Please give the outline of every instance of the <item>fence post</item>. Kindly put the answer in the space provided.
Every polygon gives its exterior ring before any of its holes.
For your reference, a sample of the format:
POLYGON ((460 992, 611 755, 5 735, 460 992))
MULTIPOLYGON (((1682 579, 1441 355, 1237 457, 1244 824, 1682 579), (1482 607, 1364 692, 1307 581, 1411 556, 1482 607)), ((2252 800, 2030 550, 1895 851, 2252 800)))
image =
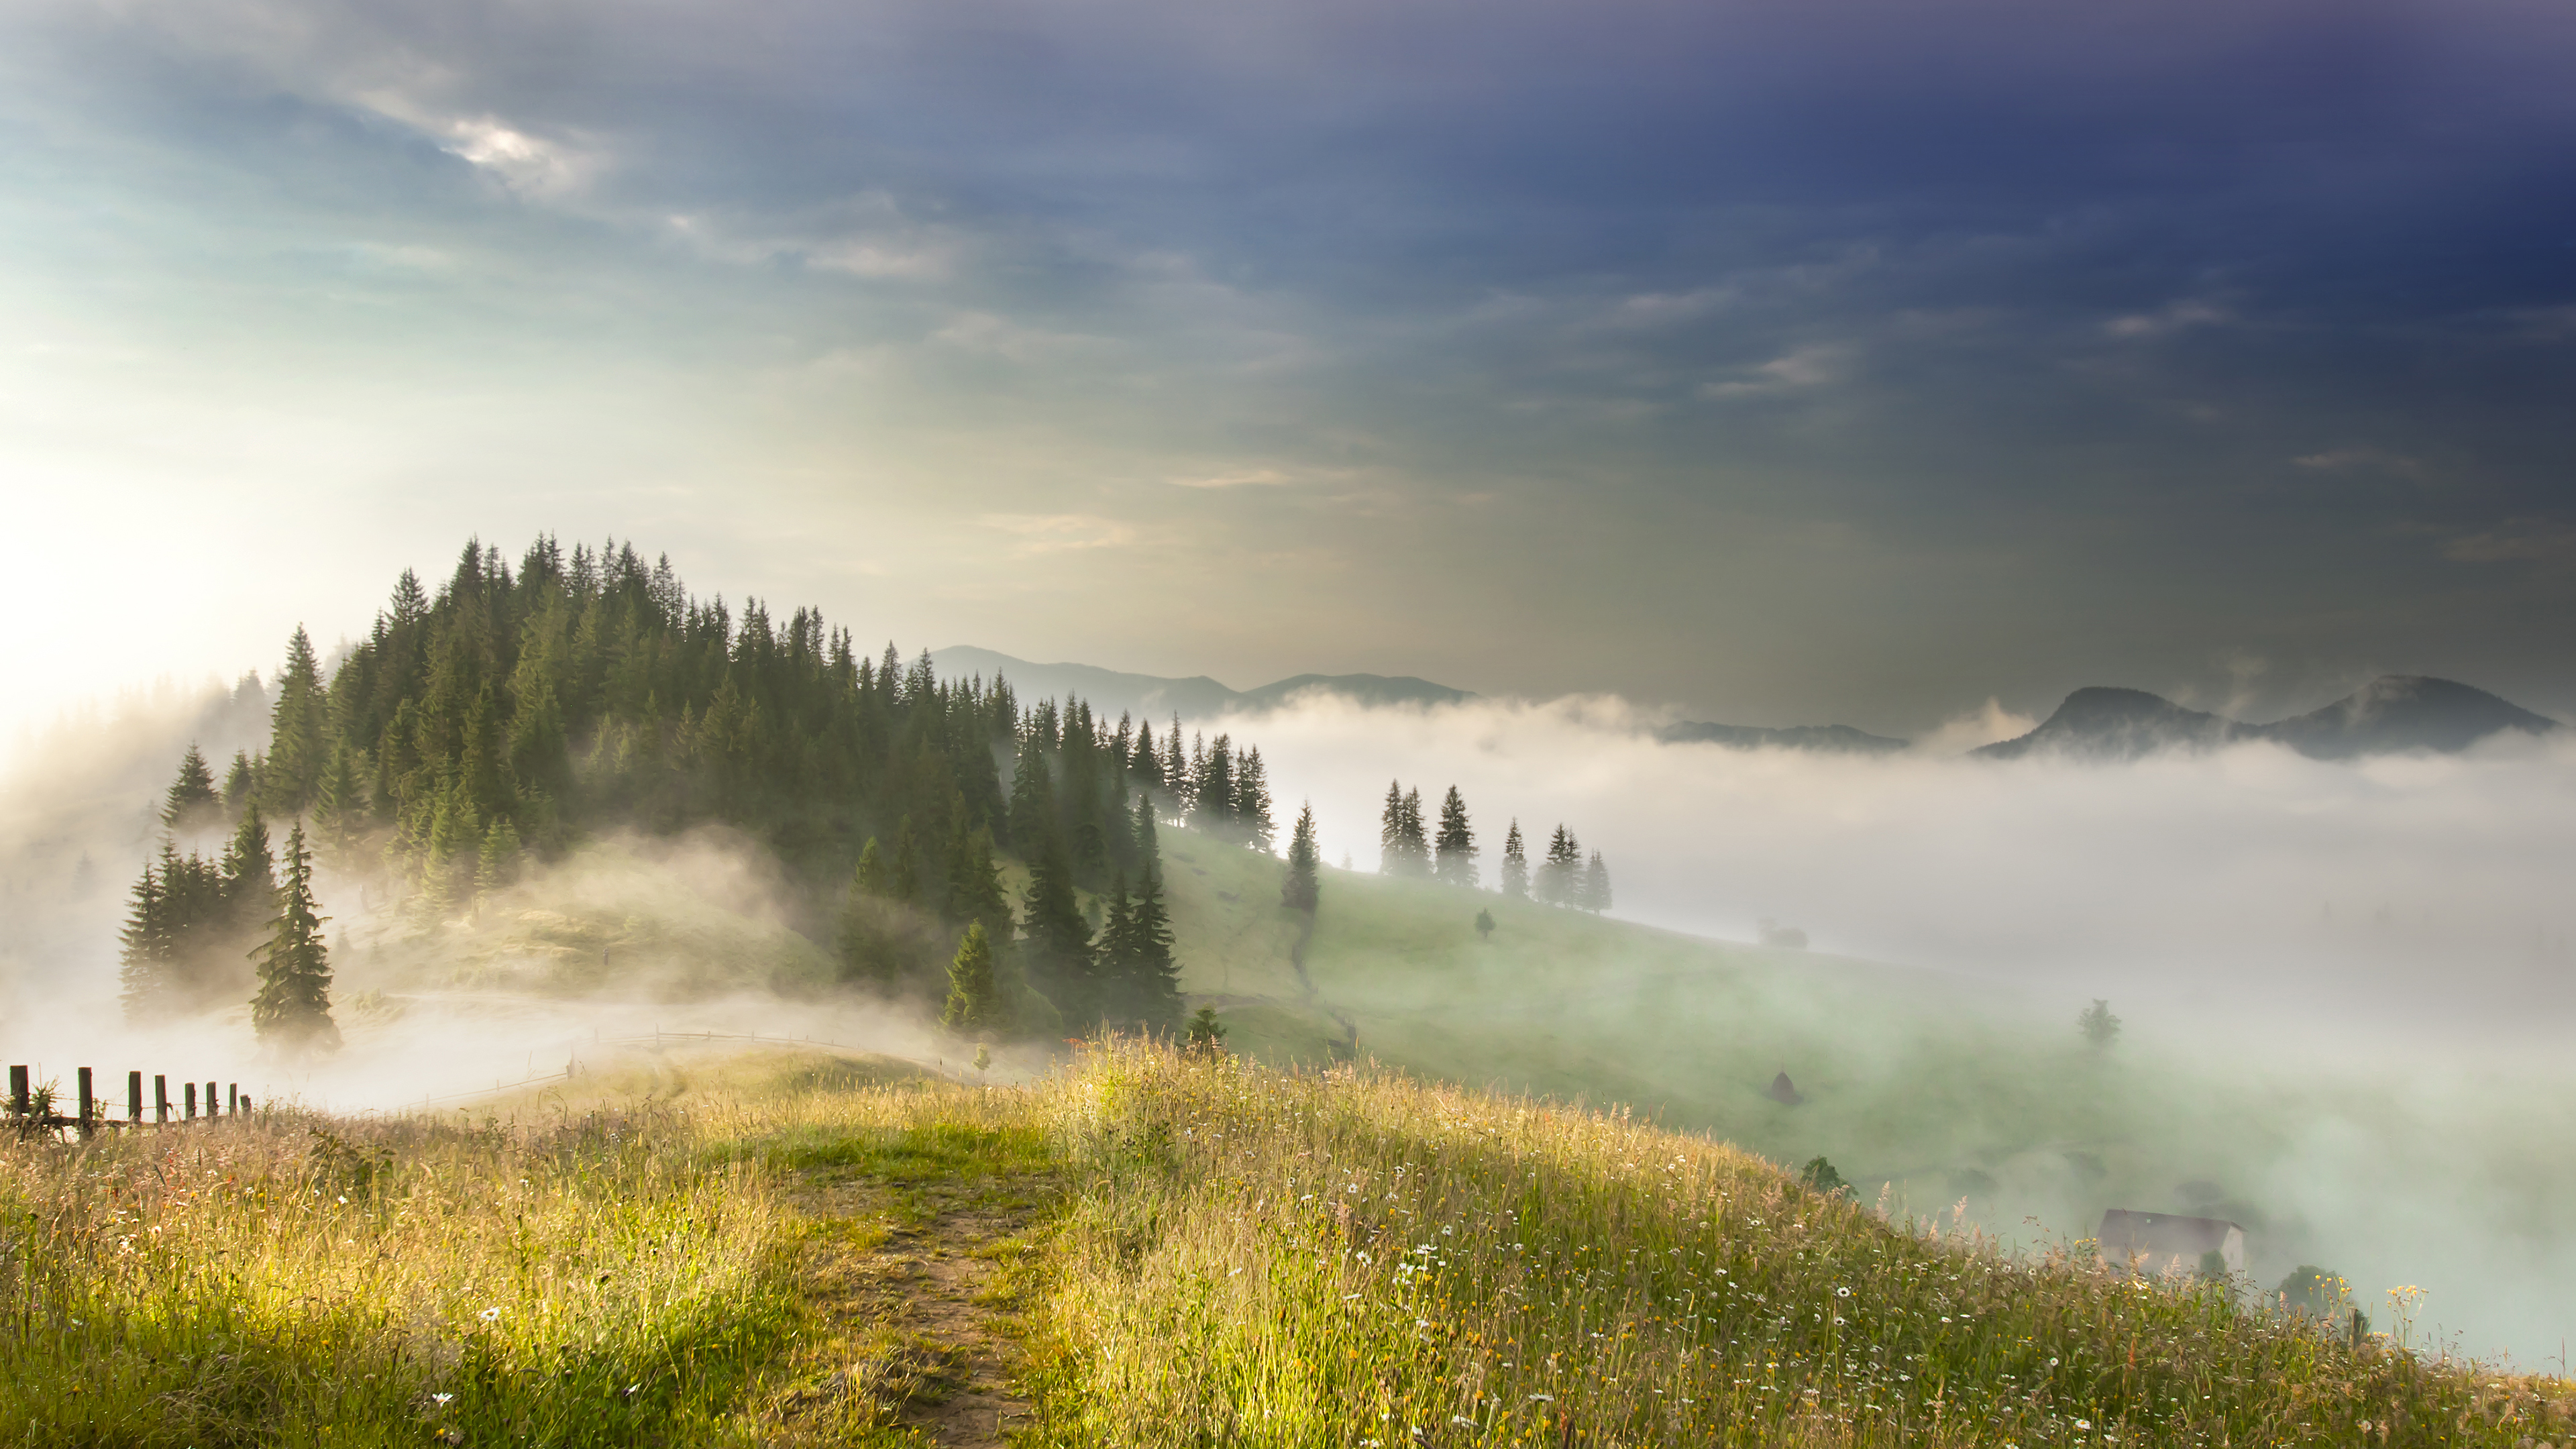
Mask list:
POLYGON ((206 1084, 206 1114, 209 1119, 213 1119, 219 1116, 217 1104, 217 1083, 209 1080, 206 1084))
POLYGON ((30 1111, 29 1068, 24 1065, 12 1065, 9 1070, 10 1098, 11 1112, 21 1118, 26 1117, 30 1111))
POLYGON ((143 1119, 144 1103, 142 1088, 142 1074, 138 1071, 129 1071, 127 1081, 127 1095, 130 1123, 140 1124, 143 1119))
POLYGON ((183 1121, 193 1121, 197 1113, 197 1091, 195 1082, 190 1081, 183 1084, 184 1100, 183 1121))
POLYGON ((156 1124, 165 1124, 170 1120, 170 1100, 168 1095, 166 1075, 154 1074, 153 1083, 156 1124))
POLYGON ((227 1084, 226 1098, 228 1114, 237 1116, 240 1114, 241 1108, 237 1083, 227 1084))
POLYGON ((92 1134, 95 1110, 93 1094, 93 1070, 85 1066, 77 1069, 77 1128, 79 1135, 85 1138, 92 1134))

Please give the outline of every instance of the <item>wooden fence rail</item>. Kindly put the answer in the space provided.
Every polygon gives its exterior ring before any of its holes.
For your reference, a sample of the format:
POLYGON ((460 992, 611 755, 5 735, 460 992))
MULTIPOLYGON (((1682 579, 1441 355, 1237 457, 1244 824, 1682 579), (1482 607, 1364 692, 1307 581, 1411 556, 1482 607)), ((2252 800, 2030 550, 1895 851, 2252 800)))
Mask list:
MULTIPOLYGON (((128 1071, 126 1083, 126 1118, 121 1121, 109 1116, 95 1095, 92 1068, 78 1068, 72 1113, 62 1113, 55 1083, 33 1089, 27 1065, 9 1067, 9 1095, 5 1125, 21 1133, 74 1130, 84 1137, 101 1128, 131 1128, 172 1123, 173 1104, 167 1075, 152 1076, 151 1120, 147 1123, 143 1072, 128 1071)), ((253 1111, 252 1097, 241 1093, 237 1083, 204 1082, 203 1120, 213 1122, 224 1117, 244 1115, 253 1111)), ((199 1082, 182 1082, 178 1121, 183 1124, 200 1120, 199 1082)))

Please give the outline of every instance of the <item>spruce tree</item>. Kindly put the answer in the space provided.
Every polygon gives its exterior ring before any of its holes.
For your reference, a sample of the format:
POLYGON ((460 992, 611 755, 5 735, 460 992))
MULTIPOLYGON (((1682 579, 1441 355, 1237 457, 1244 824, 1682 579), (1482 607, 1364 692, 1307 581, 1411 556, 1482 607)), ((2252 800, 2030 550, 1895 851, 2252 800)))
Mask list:
POLYGON ((237 819, 242 811, 252 802, 258 790, 259 766, 246 750, 238 750, 228 770, 223 787, 223 803, 229 817, 237 819))
POLYGON ((1071 866, 1060 834, 1050 831, 1030 859, 1030 882, 1023 904, 1024 957, 1039 990, 1055 1004, 1069 1026, 1086 1031, 1097 1020, 1098 1004, 1095 987, 1090 926, 1079 905, 1072 878, 1071 866))
POLYGON ((177 776, 168 790, 159 817, 165 829, 175 834, 184 835, 214 824, 224 817, 223 802, 206 761, 198 746, 192 742, 182 759, 177 776))
POLYGON ((1174 944, 1158 863, 1149 860, 1130 908, 1128 942, 1135 1020, 1145 1030, 1169 1032, 1177 1025, 1182 1005, 1178 966, 1173 953, 1174 944))
POLYGON ((993 950, 983 924, 979 921, 969 926, 948 969, 949 990, 941 1018, 943 1026, 961 1033, 995 1030, 1004 1026, 993 950))
POLYGON ((1178 802, 1186 804, 1190 780, 1188 761, 1182 746, 1182 721, 1176 713, 1172 718, 1165 740, 1165 753, 1160 784, 1178 802))
POLYGON ((326 918, 319 917, 310 887, 311 859, 300 824, 292 829, 286 856, 287 878, 274 897, 275 916, 270 922, 271 936, 256 952, 258 987, 252 1001, 252 1022, 262 1045, 290 1057, 336 1049, 341 1041, 330 1011, 329 988, 332 974, 320 926, 326 918))
POLYGON ((1582 890, 1582 907, 1596 914, 1607 912, 1613 902, 1609 875, 1602 855, 1596 850, 1590 855, 1582 890))
POLYGON ((1418 789, 1407 789, 1397 805, 1397 873, 1417 877, 1430 874, 1430 854, 1418 789))
POLYGON ((1102 1023, 1109 1026, 1133 1025, 1142 993, 1138 991, 1138 965, 1131 902, 1125 875, 1122 870, 1113 876, 1112 889, 1095 946, 1095 971, 1099 983, 1102 1023))
POLYGON ((1012 920, 995 861, 990 831, 980 827, 961 836, 953 853, 945 913, 950 922, 971 924, 982 921, 991 937, 1006 939, 1012 920))
POLYGON ((1207 748, 1199 763, 1188 820, 1191 826, 1228 840, 1241 840, 1241 825, 1236 816, 1235 771, 1230 738, 1221 733, 1207 748))
POLYGON ((312 811, 317 848, 331 856, 348 849, 366 826, 364 772, 345 738, 335 741, 313 792, 312 811))
POLYGON ((518 878, 523 846, 514 824, 505 817, 494 820, 485 832, 479 848, 476 875, 477 892, 490 893, 514 884, 518 878))
POLYGON ((176 983, 171 979, 172 944, 160 873, 148 862, 132 891, 131 904, 124 928, 120 932, 120 984, 123 1013, 129 1022, 145 1022, 169 1013, 176 983))
POLYGON ((1530 892, 1530 873, 1524 842, 1516 818, 1511 822, 1504 844, 1500 881, 1501 892, 1510 898, 1527 899, 1530 892))
POLYGON ((1577 894, 1581 884, 1582 856, 1576 836, 1561 823, 1555 829, 1546 855, 1539 868, 1536 892, 1538 899, 1549 905, 1564 906, 1579 904, 1577 894))
POLYGON ((1392 875, 1402 873, 1404 852, 1403 841, 1404 799, 1400 781, 1391 780, 1382 808, 1381 823, 1381 850, 1380 873, 1392 875))
POLYGON ((1435 877, 1445 882, 1472 888, 1480 883, 1475 859, 1478 855, 1463 798, 1453 784, 1444 797, 1435 843, 1436 851, 1435 877))
POLYGON ((1282 903, 1286 908, 1312 913, 1317 909, 1319 898, 1319 865, 1313 813, 1310 802, 1303 805, 1293 831, 1287 858, 1287 868, 1282 887, 1282 903))
POLYGON ((1272 801, 1266 778, 1266 769, 1258 747, 1254 746, 1237 755, 1232 790, 1232 822, 1250 847, 1266 854, 1272 850, 1275 832, 1272 816, 1272 801))
POLYGON ((270 743, 256 793, 273 818, 290 819, 307 809, 326 762, 326 697, 319 676, 319 665, 306 630, 299 624, 289 642, 287 663, 278 680, 278 694, 272 710, 270 743))
POLYGON ((898 821, 888 874, 889 889, 885 898, 899 905, 916 908, 922 904, 925 892, 924 872, 920 849, 913 830, 911 817, 907 814, 898 821))

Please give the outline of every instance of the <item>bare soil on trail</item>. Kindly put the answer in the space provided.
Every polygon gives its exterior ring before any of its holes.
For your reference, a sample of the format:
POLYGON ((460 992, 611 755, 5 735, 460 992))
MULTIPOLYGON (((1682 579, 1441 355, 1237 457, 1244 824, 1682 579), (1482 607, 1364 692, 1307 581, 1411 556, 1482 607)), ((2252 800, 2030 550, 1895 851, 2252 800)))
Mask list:
POLYGON ((789 1445, 928 1445, 946 1449, 1001 1449, 1027 1420, 1031 1405, 1012 1383, 1018 1355, 1012 1266, 1036 1248, 1023 1237, 1036 1222, 1046 1182, 1036 1178, 990 1179, 891 1187, 858 1170, 824 1169, 801 1174, 789 1200, 809 1222, 797 1278, 810 1326, 796 1357, 797 1383, 773 1403, 770 1443, 789 1445))

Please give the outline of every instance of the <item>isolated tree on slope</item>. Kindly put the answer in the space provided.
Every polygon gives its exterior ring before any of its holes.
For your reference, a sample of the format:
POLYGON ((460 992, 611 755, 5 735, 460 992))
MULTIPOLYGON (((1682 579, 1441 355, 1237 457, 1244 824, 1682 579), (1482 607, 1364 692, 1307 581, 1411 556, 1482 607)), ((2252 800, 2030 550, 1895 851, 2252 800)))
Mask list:
POLYGON ((1479 883, 1476 859, 1478 854, 1463 797, 1453 784, 1447 791, 1441 807, 1439 825, 1435 839, 1436 855, 1434 875, 1443 882, 1472 888, 1479 883))
POLYGON ((286 854, 287 876, 275 895, 278 914, 270 923, 273 934, 254 954, 258 964, 258 989, 251 1003, 252 1024, 262 1045, 291 1056, 337 1049, 341 1039, 330 1013, 329 987, 332 975, 318 913, 311 891, 311 859, 300 824, 292 830, 286 854))
POLYGON ((993 950, 981 920, 969 926, 949 969, 949 992, 941 1018, 943 1026, 962 1032, 992 1029, 1001 1026, 993 950))
POLYGON ((1536 898, 1547 904, 1561 906, 1575 904, 1580 884, 1582 857, 1577 838, 1562 823, 1555 828, 1545 857, 1539 868, 1536 884, 1536 898))
POLYGON ((2096 999, 2079 1017, 2079 1028, 2087 1042, 2098 1050, 2106 1050, 2113 1044, 2121 1030, 2121 1019, 2111 1013, 2106 999, 2096 999))
POLYGON ((1425 836, 1418 790, 1405 791, 1398 782, 1391 781, 1382 815, 1381 834, 1381 873, 1418 876, 1429 873, 1429 851, 1425 836))
POLYGON ((1528 899, 1530 891, 1530 872, 1523 839, 1515 818, 1511 823, 1504 844, 1500 878, 1500 889, 1508 898, 1528 899))
POLYGON ((1580 903, 1582 908, 1597 914, 1606 912, 1612 904, 1612 890, 1605 862, 1597 850, 1590 855, 1582 883, 1580 903))
POLYGON ((1233 820, 1236 828, 1244 833, 1250 847, 1267 854, 1272 848, 1276 830, 1271 815, 1272 801, 1266 778, 1266 770, 1258 746, 1237 756, 1233 787, 1233 820))
POLYGON ((1319 865, 1315 835, 1315 824, 1310 801, 1302 807, 1293 832, 1287 858, 1287 869, 1282 888, 1282 903, 1286 908, 1312 913, 1317 909, 1319 898, 1319 865))

